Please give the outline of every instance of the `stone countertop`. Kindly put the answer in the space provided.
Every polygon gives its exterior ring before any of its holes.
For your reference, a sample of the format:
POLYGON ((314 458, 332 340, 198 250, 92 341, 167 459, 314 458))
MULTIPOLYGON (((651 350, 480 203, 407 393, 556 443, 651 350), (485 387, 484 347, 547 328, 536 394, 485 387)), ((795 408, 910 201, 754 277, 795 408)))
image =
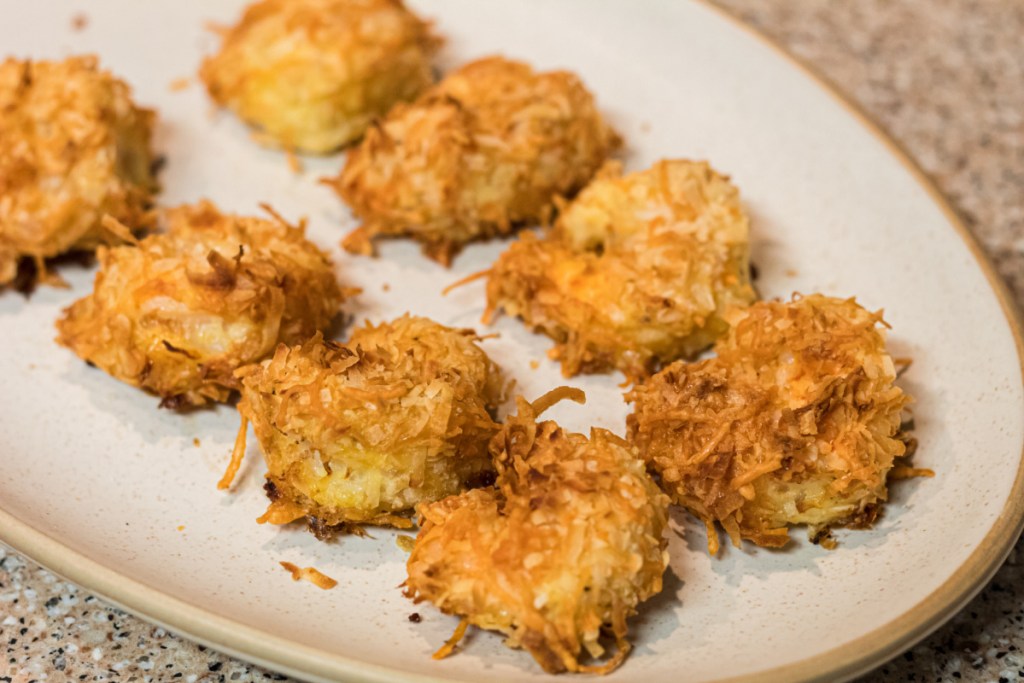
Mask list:
MULTIPOLYGON (((842 88, 901 143, 947 195, 1009 283, 1020 305, 1024 301, 1024 3, 1014 0, 714 0, 769 35, 842 88)), ((203 648, 124 613, 0 545, 0 683, 29 683, 33 681, 284 681, 289 679, 203 648)), ((1024 681, 1024 569, 1018 562, 1020 543, 992 582, 961 613, 927 640, 866 676, 862 681, 1024 681)))

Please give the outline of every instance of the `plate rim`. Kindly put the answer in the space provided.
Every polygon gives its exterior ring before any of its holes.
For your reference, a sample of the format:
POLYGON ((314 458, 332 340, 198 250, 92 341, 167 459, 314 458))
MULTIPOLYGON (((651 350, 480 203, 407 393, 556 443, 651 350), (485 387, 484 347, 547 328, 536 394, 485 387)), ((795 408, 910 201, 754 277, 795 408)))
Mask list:
MULTIPOLYGON (((57 541, 0 507, 0 541, 52 572, 97 595, 121 609, 184 638, 237 658, 306 680, 331 681, 341 676, 353 683, 444 683, 452 679, 401 671, 310 647, 216 614, 203 607, 172 596, 112 569, 57 541)), ((803 681, 807 683, 848 680, 875 668, 930 635, 975 597, 1002 566, 1024 528, 1024 448, 1011 490, 1000 516, 964 562, 937 589, 906 612, 854 640, 817 655, 771 669, 718 680, 722 683, 803 681)), ((1021 378, 1024 382, 1024 321, 1013 296, 975 236, 968 229, 947 198, 907 151, 857 103, 814 67, 788 51, 779 42, 710 0, 693 1, 776 53, 836 101, 903 166, 934 203, 968 249, 994 293, 1013 336, 1021 378)))
MULTIPOLYGON (((1006 503, 992 527, 967 558, 946 581, 912 608, 896 618, 845 644, 806 659, 753 674, 722 679, 714 683, 737 683, 801 681, 807 683, 850 680, 870 671, 923 640, 948 621, 980 593, 1002 566, 1024 530, 1024 449, 1023 445, 1016 474, 1006 503)), ((813 65, 791 53, 776 40, 723 7, 712 4, 711 0, 693 0, 774 52, 824 90, 876 139, 925 191, 966 246, 995 294, 1014 340, 1020 376, 1024 382, 1024 315, 1005 281, 996 269, 975 235, 967 228, 959 214, 933 180, 903 146, 856 101, 813 65)))

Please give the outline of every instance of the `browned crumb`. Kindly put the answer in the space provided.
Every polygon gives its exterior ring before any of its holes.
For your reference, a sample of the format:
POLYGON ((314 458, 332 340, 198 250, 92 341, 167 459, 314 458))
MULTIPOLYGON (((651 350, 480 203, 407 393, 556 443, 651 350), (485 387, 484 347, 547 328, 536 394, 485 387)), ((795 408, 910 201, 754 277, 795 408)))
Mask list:
POLYGON ((231 31, 231 27, 227 25, 210 20, 203 23, 203 28, 208 32, 223 37, 231 31))
POLYGON ((179 92, 188 88, 192 82, 191 78, 187 77, 179 77, 170 82, 169 88, 173 92, 179 92))
POLYGON ((327 576, 318 570, 312 567, 300 568, 294 564, 286 561, 282 561, 278 563, 285 569, 290 572, 294 581, 305 580, 324 590, 328 590, 334 588, 338 582, 334 579, 327 576))
POLYGON ((184 525, 180 525, 176 527, 177 531, 182 532, 180 531, 184 531, 186 527, 184 525))
POLYGON ((391 290, 389 283, 383 283, 382 287, 382 291, 387 292, 391 290))
MULTIPOLYGON (((339 285, 328 257, 304 236, 304 222, 294 227, 266 206, 271 219, 222 214, 211 202, 165 210, 167 229, 131 245, 99 249, 99 268, 92 293, 71 305, 57 324, 60 343, 118 379, 160 395, 166 408, 179 408, 226 400, 240 384, 233 371, 271 355, 279 343, 296 343, 329 326, 350 291, 339 285)), ((102 225, 109 232, 117 222, 107 221, 102 225)))
POLYGON ((291 171, 296 174, 302 173, 303 169, 302 162, 296 154, 293 148, 287 148, 285 151, 287 163, 291 171))
POLYGON ((538 369, 540 364, 539 361, 535 360, 531 360, 529 363, 530 368, 534 370, 538 369))
POLYGON ((646 170, 623 175, 619 163, 610 161, 571 203, 563 205, 554 227, 541 237, 527 232, 509 246, 486 274, 488 303, 483 319, 488 322, 500 311, 522 318, 528 326, 551 337, 556 343, 548 357, 561 363, 564 376, 620 369, 630 381, 645 377, 663 365, 681 358, 693 359, 729 328, 723 317, 730 308, 748 306, 756 296, 749 282, 749 222, 735 185, 704 162, 670 159, 659 161, 646 170))
POLYGON ((549 674, 566 671, 605 674, 619 666, 630 650, 627 622, 641 602, 660 592, 668 558, 664 534, 669 500, 656 486, 634 447, 606 430, 592 429, 590 437, 568 433, 551 421, 537 422, 538 415, 562 398, 583 402, 581 390, 561 386, 531 403, 517 398, 518 415, 508 416, 500 433, 493 438, 489 447, 498 472, 494 487, 476 488, 437 502, 418 505, 421 529, 407 564, 406 595, 418 603, 427 599, 447 614, 463 617, 458 629, 433 657, 440 658, 452 653, 468 624, 505 633, 509 647, 526 649, 549 674))
MULTIPOLYGON (((217 484, 217 488, 223 490, 229 488, 238 472, 243 461, 246 450, 247 444, 248 418, 243 415, 240 421, 240 426, 236 436, 236 439, 227 468, 217 484)), ((271 513, 269 509, 262 517, 257 520, 261 525, 270 519, 271 513)), ((295 520, 294 516, 290 521, 295 520)))
POLYGON ((889 481, 920 477, 931 478, 935 476, 935 472, 928 468, 918 468, 906 466, 895 466, 890 471, 888 477, 889 481))
POLYGON ((432 656, 433 659, 438 660, 442 659, 450 655, 464 636, 469 624, 469 618, 463 618, 459 623, 452 635, 432 656))
POLYGON ((193 439, 193 445, 198 448, 201 444, 200 438, 196 437, 194 438, 193 439))
POLYGON ((129 85, 100 68, 96 56, 78 56, 58 62, 9 59, 0 61, 0 250, 0 286, 10 285, 28 292, 36 282, 60 286, 61 279, 48 271, 46 260, 73 252, 92 252, 100 245, 121 243, 123 237, 110 234, 102 220, 106 214, 139 230, 149 227, 153 219, 150 208, 156 185, 151 170, 153 158, 150 144, 155 112, 135 106, 129 85))
POLYGON ((89 21, 88 16, 84 13, 78 13, 72 17, 71 22, 72 29, 76 31, 81 31, 88 27, 89 21))
POLYGON ((396 102, 413 99, 432 82, 431 57, 441 43, 429 24, 405 8, 401 0, 258 0, 249 5, 236 25, 212 29, 223 38, 219 51, 205 60, 199 73, 212 99, 263 132, 262 143, 324 155, 358 139, 373 122, 384 115, 396 102))

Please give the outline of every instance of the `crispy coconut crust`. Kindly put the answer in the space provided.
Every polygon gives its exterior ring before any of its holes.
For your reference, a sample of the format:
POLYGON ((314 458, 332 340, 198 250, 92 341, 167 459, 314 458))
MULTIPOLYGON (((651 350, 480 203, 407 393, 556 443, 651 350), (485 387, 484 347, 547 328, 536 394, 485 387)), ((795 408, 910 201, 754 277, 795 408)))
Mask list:
POLYGON ((709 346, 728 329, 723 316, 730 307, 748 305, 755 297, 749 278, 749 224, 734 186, 705 163, 671 160, 659 162, 647 170, 622 176, 620 164, 610 161, 596 178, 563 211, 551 231, 541 238, 524 233, 497 261, 489 273, 487 321, 500 309, 520 317, 529 325, 557 341, 549 355, 561 362, 564 376, 619 369, 632 381, 647 375, 663 363, 693 356, 709 346))
POLYGON ((488 440, 499 430, 491 415, 503 398, 502 374, 478 345, 474 331, 450 329, 430 320, 406 315, 392 322, 356 329, 345 346, 316 337, 300 346, 279 346, 273 358, 238 371, 243 383, 239 413, 252 422, 267 464, 268 493, 272 502, 262 521, 283 524, 306 516, 312 530, 320 537, 365 524, 410 527, 410 513, 419 502, 434 501, 494 478, 487 450, 488 440))
POLYGON ((150 236, 133 245, 98 249, 100 266, 92 293, 71 305, 58 322, 58 342, 115 377, 164 397, 164 404, 173 407, 198 406, 210 401, 225 401, 240 384, 233 371, 270 355, 279 342, 294 343, 308 338, 331 323, 346 295, 353 291, 340 288, 328 257, 304 237, 304 224, 293 228, 274 213, 272 220, 221 214, 211 202, 167 210, 167 232, 150 236))
POLYGON ((35 261, 37 278, 45 279, 44 260, 72 250, 93 250, 99 245, 121 241, 100 224, 105 213, 136 227, 145 225, 155 183, 151 171, 153 159, 150 144, 154 113, 133 104, 129 85, 100 69, 94 56, 80 56, 60 62, 7 60, 0 63, 0 286, 13 282, 22 258, 35 261))
POLYGON ((371 254, 375 235, 407 235, 421 242, 427 255, 445 265, 469 241, 508 233, 521 224, 547 221, 556 196, 574 193, 585 184, 620 141, 596 110, 593 98, 576 76, 566 71, 536 73, 526 64, 492 56, 470 63, 445 78, 413 103, 397 105, 381 124, 370 129, 361 144, 352 150, 339 177, 329 182, 363 222, 362 227, 348 236, 342 246, 355 253, 371 254))
POLYGON ((260 139, 288 149, 314 153, 328 153, 360 138, 373 120, 383 115, 397 102, 414 98, 432 82, 431 57, 441 42, 430 33, 428 24, 406 9, 401 0, 265 0, 249 5, 238 24, 225 30, 220 51, 205 60, 199 73, 213 99, 262 131, 260 139))
MULTIPOLYGON (((668 562, 665 537, 668 499, 653 483, 635 449, 611 432, 593 428, 590 437, 567 433, 552 421, 537 422, 537 417, 547 406, 565 396, 583 402, 580 390, 561 388, 531 404, 517 398, 518 415, 510 417, 489 447, 498 471, 496 487, 473 490, 418 508, 422 525, 408 562, 406 594, 417 602, 428 599, 446 613, 462 616, 464 622, 505 633, 510 647, 527 649, 545 671, 606 673, 617 667, 628 655, 627 622, 639 603, 662 591, 662 576, 668 562), (601 633, 613 637, 617 652, 608 656, 601 633), (602 663, 585 664, 587 658, 608 658, 602 663)), ((443 656, 453 648, 453 641, 438 653, 443 656)))
POLYGON ((635 407, 627 421, 629 436, 660 477, 663 489, 707 524, 710 552, 718 552, 715 521, 725 529, 735 546, 744 537, 761 546, 780 547, 789 541, 789 526, 808 525, 812 539, 830 542, 827 532, 833 526, 870 526, 887 495, 887 479, 896 459, 906 454, 906 437, 900 433, 901 413, 911 399, 893 382, 897 379, 893 361, 886 351, 882 317, 859 306, 855 301, 812 295, 787 302, 759 302, 731 317, 732 329, 716 346, 717 357, 694 364, 675 362, 626 395, 635 407))

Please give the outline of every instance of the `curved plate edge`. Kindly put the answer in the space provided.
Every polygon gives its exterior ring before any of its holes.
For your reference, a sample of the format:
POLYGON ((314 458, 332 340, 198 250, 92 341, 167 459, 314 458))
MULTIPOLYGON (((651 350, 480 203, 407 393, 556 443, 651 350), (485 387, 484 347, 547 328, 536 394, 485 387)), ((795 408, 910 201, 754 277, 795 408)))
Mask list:
MULTIPOLYGON (((823 683, 849 680, 866 673, 924 639, 950 619, 983 589, 1005 561, 1024 529, 1024 447, 1007 503, 996 522, 964 563, 942 585, 910 611, 861 637, 826 652, 795 663, 748 675, 722 679, 716 683, 787 682, 823 683)), ((709 0, 694 1, 767 47, 805 75, 831 96, 892 154, 926 192, 967 246, 997 298, 1014 338, 1021 377, 1024 382, 1024 320, 1011 292, 974 235, 969 230, 943 193, 900 143, 895 140, 867 112, 817 69, 789 52, 780 43, 709 0)))
POLYGON ((337 655, 325 655, 322 651, 285 638, 274 636, 235 620, 223 617, 204 608, 170 596, 145 584, 129 578, 67 547, 0 508, 0 540, 53 573, 96 594, 116 607, 178 635, 228 655, 304 680, 329 682, 338 680, 341 675, 348 683, 447 683, 448 679, 402 672, 337 655))

